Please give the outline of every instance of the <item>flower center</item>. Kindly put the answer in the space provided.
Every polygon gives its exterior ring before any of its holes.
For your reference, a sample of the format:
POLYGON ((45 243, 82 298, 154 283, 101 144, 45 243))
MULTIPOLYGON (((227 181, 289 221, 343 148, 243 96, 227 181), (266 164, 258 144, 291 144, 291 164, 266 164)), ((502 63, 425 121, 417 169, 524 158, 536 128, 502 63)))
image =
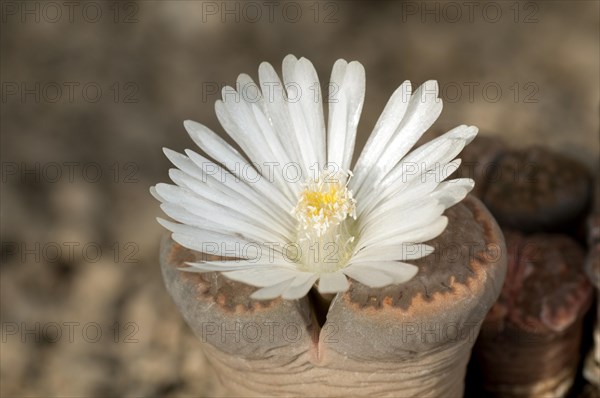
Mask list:
POLYGON ((299 266, 303 270, 313 272, 332 272, 344 267, 350 256, 354 238, 350 232, 350 225, 348 217, 355 219, 356 202, 347 186, 348 179, 339 173, 334 175, 322 172, 317 179, 310 179, 306 182, 292 213, 298 221, 298 242, 301 260, 299 266))

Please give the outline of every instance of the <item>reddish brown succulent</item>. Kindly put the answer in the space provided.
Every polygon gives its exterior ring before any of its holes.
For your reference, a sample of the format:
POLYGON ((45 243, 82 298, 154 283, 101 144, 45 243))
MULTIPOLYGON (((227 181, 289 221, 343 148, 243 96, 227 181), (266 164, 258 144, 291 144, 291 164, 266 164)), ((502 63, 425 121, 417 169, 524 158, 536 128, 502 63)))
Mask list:
POLYGON ((590 177, 586 168, 577 161, 541 147, 533 147, 521 150, 510 150, 500 157, 495 166, 488 174, 483 200, 502 227, 506 227, 531 232, 560 229, 580 218, 586 210, 590 196, 590 177))
POLYGON ((572 383, 579 358, 579 349, 581 338, 583 317, 590 305, 593 294, 592 289, 583 271, 584 253, 581 247, 571 239, 562 235, 549 235, 543 234, 528 236, 512 231, 505 231, 509 261, 506 281, 499 299, 486 318, 477 346, 477 355, 482 367, 486 388, 494 393, 505 396, 561 396, 572 383))

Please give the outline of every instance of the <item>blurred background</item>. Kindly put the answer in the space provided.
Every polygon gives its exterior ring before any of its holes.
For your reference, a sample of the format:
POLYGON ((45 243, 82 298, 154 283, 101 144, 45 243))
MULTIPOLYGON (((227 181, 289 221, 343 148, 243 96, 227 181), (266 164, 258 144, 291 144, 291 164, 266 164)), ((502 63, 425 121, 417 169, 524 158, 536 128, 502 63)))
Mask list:
POLYGON ((158 263, 159 239, 164 232, 154 219, 161 211, 147 189, 156 182, 166 182, 169 166, 161 147, 177 150, 194 147, 181 122, 193 118, 222 133, 212 108, 222 86, 233 85, 238 74, 244 72, 256 79, 259 62, 268 61, 279 70, 283 57, 290 53, 310 59, 325 83, 336 59, 359 60, 367 70, 367 92, 356 148, 362 147, 390 94, 406 79, 418 85, 429 79, 438 79, 445 107, 434 128, 442 130, 462 123, 478 125, 484 134, 500 136, 514 148, 541 143, 575 157, 594 170, 598 166, 600 89, 599 5, 597 1, 388 2, 306 0, 269 2, 215 1, 98 1, 78 2, 2 1, 0 50, 2 183, 1 188, 1 316, 0 395, 5 396, 208 396, 218 393, 215 377, 163 286, 158 263))

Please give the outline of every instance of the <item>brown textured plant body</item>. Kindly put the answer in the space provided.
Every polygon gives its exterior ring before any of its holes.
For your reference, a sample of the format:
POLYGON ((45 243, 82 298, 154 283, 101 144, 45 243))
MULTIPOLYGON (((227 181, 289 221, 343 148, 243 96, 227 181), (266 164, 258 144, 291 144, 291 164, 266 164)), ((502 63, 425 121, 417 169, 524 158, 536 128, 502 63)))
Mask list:
POLYGON ((205 352, 223 383, 232 393, 247 396, 370 396, 436 397, 462 396, 466 366, 482 320, 500 293, 506 270, 505 248, 502 234, 491 215, 477 199, 471 197, 445 212, 450 221, 446 230, 430 244, 437 248, 435 253, 414 262, 420 268, 417 276, 407 283, 374 290, 354 281, 346 293, 340 293, 332 301, 324 323, 321 327, 309 298, 291 301, 282 300, 256 301, 249 298, 254 288, 231 281, 216 273, 194 274, 181 272, 176 268, 185 262, 197 259, 200 254, 183 248, 166 238, 162 246, 161 263, 166 285, 187 322, 199 338, 205 352))

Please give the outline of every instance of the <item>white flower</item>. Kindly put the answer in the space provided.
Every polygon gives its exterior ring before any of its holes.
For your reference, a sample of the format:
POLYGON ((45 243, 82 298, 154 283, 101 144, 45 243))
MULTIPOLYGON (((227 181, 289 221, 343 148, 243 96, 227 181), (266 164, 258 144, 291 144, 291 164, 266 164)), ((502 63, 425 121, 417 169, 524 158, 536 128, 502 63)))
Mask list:
POLYGON ((414 277, 419 268, 405 262, 429 255, 434 248, 423 243, 440 235, 448 224, 443 212, 464 198, 474 185, 471 179, 444 181, 461 163, 455 156, 477 135, 477 127, 462 125, 411 151, 416 142, 441 114, 442 105, 436 81, 427 81, 413 93, 408 80, 393 93, 352 171, 351 166, 357 128, 365 92, 365 71, 360 63, 337 60, 331 73, 327 126, 325 121, 318 77, 310 61, 290 55, 283 60, 283 83, 269 63, 262 63, 259 68, 259 86, 245 73, 238 77, 237 90, 226 86, 222 92, 223 100, 215 103, 216 114, 222 126, 244 153, 239 152, 207 127, 188 120, 183 124, 193 140, 208 157, 186 149, 187 156, 165 149, 166 155, 178 169, 170 169, 170 177, 176 185, 159 184, 151 189, 165 213, 179 223, 159 219, 160 223, 171 231, 174 240, 189 249, 225 257, 224 261, 191 262, 184 270, 199 272, 221 271, 228 278, 261 288, 251 296, 256 299, 299 299, 316 283, 320 293, 334 293, 348 290, 348 277, 373 288, 405 282, 414 277))

